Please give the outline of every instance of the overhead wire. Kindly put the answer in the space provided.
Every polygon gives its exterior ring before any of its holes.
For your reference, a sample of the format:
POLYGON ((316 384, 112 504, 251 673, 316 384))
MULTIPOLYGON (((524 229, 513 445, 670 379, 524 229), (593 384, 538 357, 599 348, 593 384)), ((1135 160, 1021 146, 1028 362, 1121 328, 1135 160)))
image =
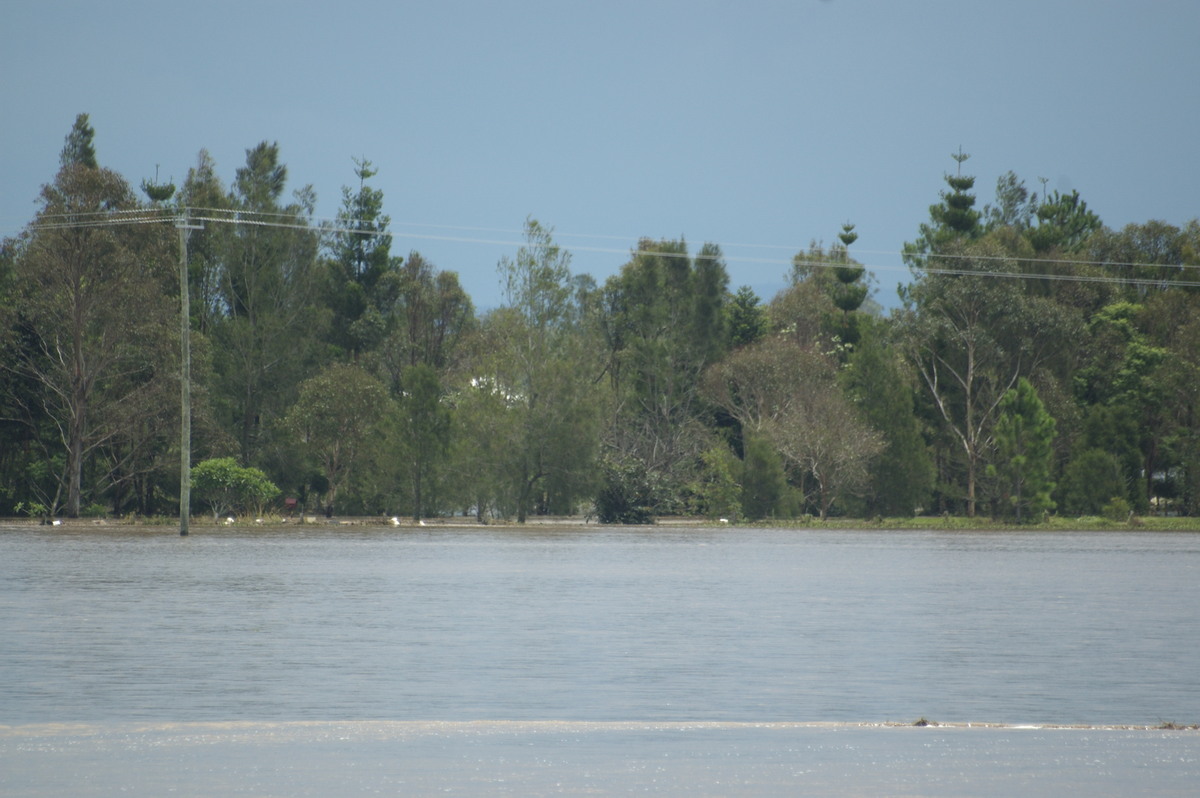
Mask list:
MULTIPOLYGON (((369 227, 378 220, 340 217, 322 217, 301 214, 302 221, 286 221, 297 217, 296 212, 198 207, 113 209, 45 214, 26 227, 27 231, 94 228, 108 226, 181 222, 196 223, 233 224, 305 231, 320 235, 336 234, 373 235, 448 243, 520 247, 528 243, 519 239, 439 234, 369 227)), ((1200 280, 1166 280, 1135 276, 950 268, 926 264, 914 267, 855 261, 854 264, 872 272, 908 272, 917 275, 926 274, 1095 283, 1149 285, 1166 284, 1183 287, 1200 287, 1200 280)), ((830 268, 846 263, 805 256, 814 249, 781 245, 730 243, 722 245, 722 259, 728 263, 767 266, 830 268), (798 252, 791 258, 765 258, 732 253, 738 249, 769 249, 798 252)), ((1090 266, 1105 269, 1200 269, 1200 264, 1129 262, 1098 260, 1064 260, 988 255, 939 253, 917 256, 935 262, 969 261, 986 263, 1014 262, 1075 267, 1090 266)), ((470 233, 498 233, 520 237, 524 230, 396 221, 388 219, 386 223, 395 228, 422 228, 470 233)), ((639 252, 634 248, 573 244, 568 251, 627 256, 639 252)), ((630 240, 619 236, 554 231, 559 238, 613 240, 630 240)), ((854 254, 903 257, 903 253, 874 250, 857 250, 854 254)), ((690 257, 687 253, 655 252, 660 257, 690 257)))

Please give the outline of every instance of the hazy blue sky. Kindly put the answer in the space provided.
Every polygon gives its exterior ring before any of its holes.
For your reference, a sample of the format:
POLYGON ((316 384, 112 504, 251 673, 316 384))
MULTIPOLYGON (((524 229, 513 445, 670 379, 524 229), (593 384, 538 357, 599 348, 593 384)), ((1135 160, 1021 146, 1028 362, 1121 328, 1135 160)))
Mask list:
POLYGON ((432 2, 209 0, 205 2, 6 0, 0 8, 0 235, 13 235, 32 218, 40 185, 53 179, 63 141, 78 111, 90 113, 99 160, 137 185, 144 177, 181 178, 207 148, 227 185, 256 142, 279 141, 292 188, 313 184, 322 216, 334 216, 359 156, 373 160, 397 238, 392 252, 419 251, 439 268, 457 271, 480 307, 497 304, 496 262, 516 251, 527 215, 555 228, 558 241, 574 253, 573 268, 602 279, 619 269, 639 237, 686 237, 693 249, 711 240, 725 249, 733 286, 751 283, 766 300, 781 286, 791 255, 814 239, 833 240, 843 221, 853 221, 861 235, 851 252, 875 270, 884 302, 907 276, 897 253, 925 219, 960 146, 970 154, 981 206, 992 199, 996 177, 1012 169, 1033 189, 1076 189, 1111 228, 1158 218, 1179 225, 1200 214, 1200 3, 1193 0, 804 0, 709 2, 703 0, 432 2))

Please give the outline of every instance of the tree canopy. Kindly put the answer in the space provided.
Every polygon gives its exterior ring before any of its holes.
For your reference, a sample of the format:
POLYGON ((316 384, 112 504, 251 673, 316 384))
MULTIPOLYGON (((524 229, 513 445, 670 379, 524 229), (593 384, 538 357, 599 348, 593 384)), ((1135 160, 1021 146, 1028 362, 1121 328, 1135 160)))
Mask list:
POLYGON ((527 217, 524 242, 496 265, 503 301, 480 313, 456 276, 415 252, 396 254, 387 207, 371 160, 357 159, 335 220, 317 221, 315 188, 294 184, 279 142, 250 146, 228 185, 203 150, 179 187, 143 182, 144 199, 98 159, 90 118, 78 115, 26 229, 0 246, 0 515, 36 505, 50 514, 172 515, 179 510, 181 329, 190 329, 193 495, 216 513, 278 510, 280 495, 331 513, 428 516, 462 514, 484 521, 562 514, 644 524, 673 513, 730 519, 982 513, 1028 523, 1049 514, 1200 513, 1200 308, 1193 271, 1200 266, 1200 219, 1179 227, 1155 219, 1110 230, 1077 191, 1037 194, 1011 170, 996 180, 995 200, 980 204, 964 150, 902 253, 911 270, 900 307, 886 314, 872 299, 874 275, 852 252, 860 230, 850 222, 795 254, 784 290, 761 299, 746 285, 733 290, 720 246, 675 239, 640 238, 603 283, 572 270, 571 256, 547 225, 527 217), (185 241, 190 317, 181 325, 179 273, 185 241))

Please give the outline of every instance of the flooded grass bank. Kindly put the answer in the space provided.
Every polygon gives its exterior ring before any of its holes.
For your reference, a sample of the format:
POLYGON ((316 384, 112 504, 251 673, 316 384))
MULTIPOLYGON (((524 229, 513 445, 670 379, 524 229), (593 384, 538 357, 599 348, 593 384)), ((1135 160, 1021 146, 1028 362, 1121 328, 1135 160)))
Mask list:
MULTIPOLYGON (((428 518, 418 521, 371 516, 335 517, 291 517, 269 516, 259 519, 214 520, 209 516, 198 516, 190 520, 190 527, 197 530, 300 527, 319 528, 395 527, 400 528, 511 528, 574 527, 622 529, 699 528, 889 531, 1074 532, 1099 531, 1130 532, 1200 532, 1200 517, 1137 516, 1123 522, 1096 516, 1074 517, 1052 517, 1039 524, 1018 524, 993 519, 950 516, 891 517, 866 519, 841 517, 822 520, 814 518, 785 519, 730 523, 697 517, 662 517, 653 524, 639 526, 605 525, 581 516, 547 516, 530 518, 522 525, 514 521, 494 520, 484 523, 463 516, 428 518)), ((20 518, 0 518, 0 527, 28 528, 42 526, 68 527, 74 530, 90 528, 145 528, 157 531, 179 525, 179 518, 157 517, 53 519, 52 525, 38 519, 20 518)))

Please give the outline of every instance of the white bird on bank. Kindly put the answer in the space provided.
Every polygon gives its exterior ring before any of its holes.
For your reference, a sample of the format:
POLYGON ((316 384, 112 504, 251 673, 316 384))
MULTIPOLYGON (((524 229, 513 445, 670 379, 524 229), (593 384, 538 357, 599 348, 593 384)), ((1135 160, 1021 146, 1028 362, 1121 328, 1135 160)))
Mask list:
POLYGON ((393 516, 390 520, 392 525, 394 526, 398 526, 400 525, 400 521, 398 517, 397 516, 393 516))

